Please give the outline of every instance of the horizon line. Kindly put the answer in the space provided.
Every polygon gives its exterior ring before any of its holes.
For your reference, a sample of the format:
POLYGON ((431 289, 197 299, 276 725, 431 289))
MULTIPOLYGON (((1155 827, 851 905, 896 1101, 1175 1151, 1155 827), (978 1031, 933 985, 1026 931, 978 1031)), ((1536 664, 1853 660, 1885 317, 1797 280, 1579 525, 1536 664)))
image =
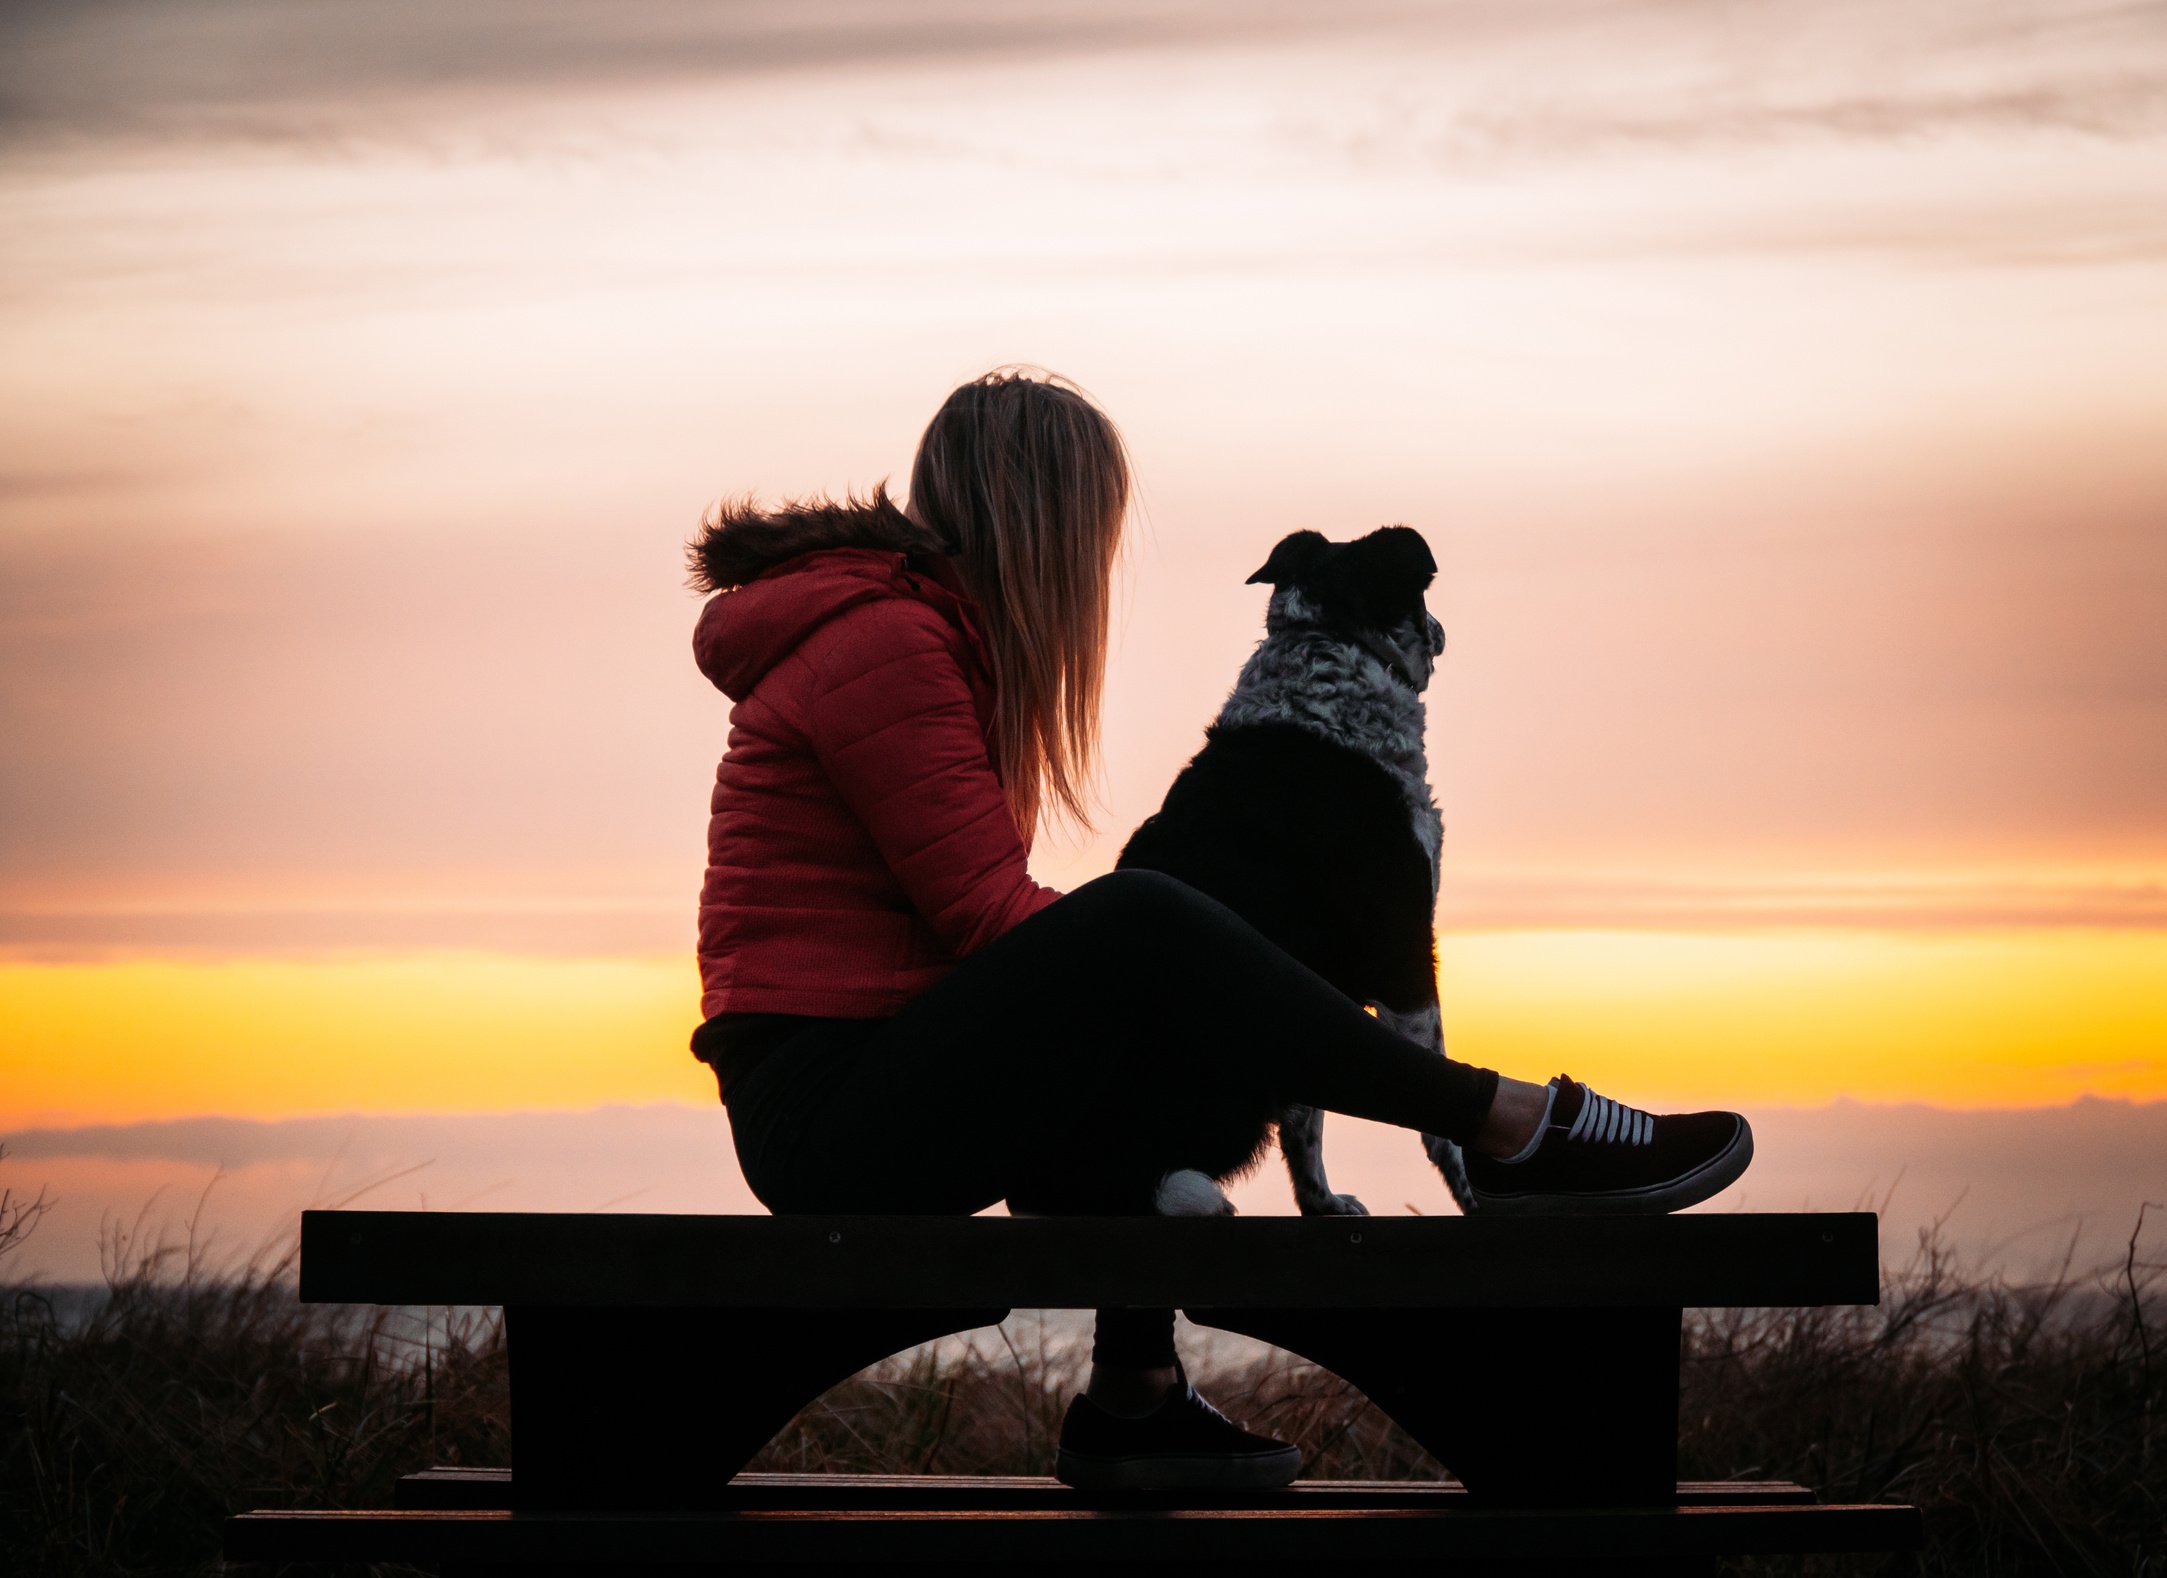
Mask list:
MULTIPOLYGON (((216 1123, 267 1128, 290 1124, 404 1120, 447 1121, 469 1119, 555 1118, 601 1114, 706 1113, 727 1111, 719 1102, 653 1101, 606 1101, 582 1106, 537 1106, 460 1109, 340 1109, 293 1113, 270 1117, 211 1111, 168 1117, 86 1122, 35 1120, 24 1126, 0 1119, 0 1144, 15 1154, 14 1147, 25 1140, 216 1123)), ((2139 1098, 2124 1095, 2086 1092, 2059 1102, 1958 1105, 1914 1099, 1882 1100, 1841 1094, 1816 1102, 1742 1102, 1738 1105, 1769 1113, 1817 1113, 1839 1108, 1859 1108, 1886 1112, 1917 1110, 1961 1116, 2038 1113, 2092 1105, 2140 1109, 2167 1108, 2167 1097, 2139 1098)))

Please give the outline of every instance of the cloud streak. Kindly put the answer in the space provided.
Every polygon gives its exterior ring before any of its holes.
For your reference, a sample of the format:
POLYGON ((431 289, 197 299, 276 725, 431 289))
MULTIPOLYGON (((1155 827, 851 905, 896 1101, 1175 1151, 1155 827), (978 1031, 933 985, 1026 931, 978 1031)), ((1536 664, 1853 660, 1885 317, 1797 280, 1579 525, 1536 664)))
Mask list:
POLYGON ((980 0, 894 6, 878 0, 751 0, 720 7, 683 0, 574 0, 540 9, 512 0, 334 0, 298 7, 268 0, 86 0, 12 6, 0 62, 0 139, 44 143, 189 137, 316 146, 411 138, 436 114, 552 97, 883 72, 1025 69, 1113 56, 1166 60, 1234 49, 1380 65, 1419 64, 1436 82, 1422 114, 1400 104, 1364 127, 1325 132, 1326 143, 1360 162, 1413 155, 1456 169, 1516 161, 1775 145, 1810 138, 1882 144, 1938 136, 2047 132, 2116 139, 2154 137, 2167 125, 2167 75, 2128 64, 2163 32, 2155 7, 2035 6, 2023 20, 1982 27, 1971 7, 1934 0, 1887 6, 1772 5, 1727 18, 1643 0, 1533 6, 1357 0, 1331 7, 1221 0, 1173 8, 1138 0, 1072 0, 1023 6, 980 0), (1876 75, 1889 57, 1968 78, 1880 92, 1829 91, 1813 73, 1876 75), (1703 64, 1650 106, 1616 91, 1652 63, 1684 57, 1703 64), (1587 66, 1591 43, 1615 62, 1606 72, 1587 66), (1796 42, 1804 66, 1777 65, 1796 42))
MULTIPOLYGON (((1737 935, 1826 929, 1933 935, 1996 931, 2167 931, 2167 884, 2145 880, 1964 882, 1900 877, 1806 884, 1784 874, 1704 883, 1668 878, 1559 879, 1509 871, 1447 872, 1438 919, 1446 932, 1593 930, 1737 935)), ((508 905, 283 908, 271 905, 205 909, 84 906, 65 910, 0 908, 0 964, 114 963, 142 959, 343 959, 452 950, 537 958, 678 957, 689 955, 693 941, 689 906, 631 902, 508 905)))
MULTIPOLYGON (((1180 9, 1120 0, 1016 6, 979 0, 897 6, 881 0, 747 0, 717 6, 694 0, 571 0, 539 9, 516 0, 468 0, 452 7, 423 0, 331 0, 299 8, 273 0, 91 0, 12 7, 10 48, 0 54, 0 137, 150 137, 171 133, 302 142, 372 135, 371 116, 405 99, 451 103, 479 95, 636 89, 881 67, 970 66, 1254 35, 1290 26, 1301 6, 1216 4, 1180 9)), ((1359 4, 1341 9, 1344 17, 1399 13, 1405 7, 1359 4)))
POLYGON ((1702 883, 1661 878, 1599 882, 1476 875, 1448 879, 1441 897, 1440 923, 1446 930, 1566 929, 1678 931, 1747 934, 1761 931, 1834 928, 1898 932, 1939 933, 2002 930, 2155 930, 2167 928, 2167 883, 2141 880, 2073 883, 1905 880, 1901 877, 1808 883, 1785 878, 1702 883))
POLYGON ((1618 155, 1736 152, 1822 142, 1877 146, 1954 138, 2049 133, 2117 141, 2150 140, 2167 131, 2167 71, 2119 70, 1996 87, 1918 90, 1907 94, 1844 94, 1753 102, 1745 90, 1713 86, 1656 107, 1557 105, 1386 110, 1373 124, 1337 131, 1312 130, 1319 144, 1364 169, 1421 165, 1449 174, 1494 172, 1500 168, 1618 155))

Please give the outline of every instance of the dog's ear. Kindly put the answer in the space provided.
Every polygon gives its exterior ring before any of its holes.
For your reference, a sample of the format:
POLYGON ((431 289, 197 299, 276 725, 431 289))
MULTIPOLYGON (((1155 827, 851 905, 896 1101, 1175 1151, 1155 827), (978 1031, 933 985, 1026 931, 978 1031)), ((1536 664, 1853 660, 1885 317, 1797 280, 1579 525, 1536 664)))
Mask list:
POLYGON ((1244 584, 1284 585, 1296 579, 1315 562, 1330 543, 1320 532, 1305 529, 1289 534, 1276 545, 1264 566, 1248 578, 1244 584))
POLYGON ((1438 568, 1424 538, 1414 529, 1399 524, 1378 529, 1365 540, 1376 542, 1381 557, 1397 571, 1411 579, 1419 579, 1420 585, 1426 588, 1438 568))

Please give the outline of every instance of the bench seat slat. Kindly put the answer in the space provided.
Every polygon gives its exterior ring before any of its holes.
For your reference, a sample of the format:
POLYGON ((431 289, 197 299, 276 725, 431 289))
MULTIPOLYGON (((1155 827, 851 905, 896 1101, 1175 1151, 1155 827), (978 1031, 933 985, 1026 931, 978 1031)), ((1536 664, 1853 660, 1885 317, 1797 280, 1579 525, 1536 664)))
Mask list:
POLYGON ((301 1295, 306 1301, 428 1305, 781 1309, 1087 1308, 1110 1305, 1212 1308, 1655 1308, 1874 1304, 1879 1286, 1877 1224, 1873 1213, 1708 1213, 1658 1217, 1114 1219, 311 1211, 303 1214, 301 1295))
POLYGON ((1456 1557, 1548 1558, 1740 1555, 1913 1549, 1919 1542, 1918 1513, 1908 1506, 1776 1505, 1584 1510, 1247 1508, 966 1511, 753 1511, 740 1513, 582 1514, 444 1511, 248 1513, 228 1521, 225 1554, 230 1561, 353 1561, 579 1563, 1023 1562, 1158 1559, 1344 1562, 1456 1557))
MULTIPOLYGON (((773 1507, 874 1510, 898 1506, 941 1510, 1092 1506, 1121 1499, 1087 1496, 1047 1476, 819 1474, 749 1472, 737 1475, 722 1492, 725 1506, 739 1510, 773 1507)), ((1282 1490, 1246 1493, 1182 1492, 1183 1505, 1302 1506, 1354 1507, 1465 1503, 1465 1489, 1452 1481, 1299 1480, 1282 1490)), ((446 1467, 402 1476, 396 1487, 396 1503, 402 1509, 502 1509, 511 1507, 512 1479, 509 1469, 446 1467)), ((1786 1481, 1685 1481, 1677 1486, 1680 1503, 1694 1505, 1811 1503, 1815 1498, 1808 1488, 1786 1481)))

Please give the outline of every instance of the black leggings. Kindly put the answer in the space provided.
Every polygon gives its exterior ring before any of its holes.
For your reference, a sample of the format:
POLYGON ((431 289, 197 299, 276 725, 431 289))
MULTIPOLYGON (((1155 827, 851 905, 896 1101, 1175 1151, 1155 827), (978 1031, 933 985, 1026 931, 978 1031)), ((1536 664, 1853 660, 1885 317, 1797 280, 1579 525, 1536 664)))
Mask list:
MULTIPOLYGON (((1013 1209, 1050 1214, 1150 1214, 1160 1177, 1182 1167, 1222 1178, 1254 1159, 1280 1109, 1300 1103, 1467 1142, 1482 1124, 1496 1090, 1496 1073, 1444 1059, 1392 1032, 1217 901, 1157 872, 1121 871, 1090 881, 1018 924, 887 1020, 817 1021, 730 1080, 727 1095, 739 1162, 755 1195, 773 1211, 970 1214, 1007 1199, 1013 1209)), ((1173 1362, 1170 1311, 1102 1311, 1095 1359, 1148 1366, 1173 1362)))

